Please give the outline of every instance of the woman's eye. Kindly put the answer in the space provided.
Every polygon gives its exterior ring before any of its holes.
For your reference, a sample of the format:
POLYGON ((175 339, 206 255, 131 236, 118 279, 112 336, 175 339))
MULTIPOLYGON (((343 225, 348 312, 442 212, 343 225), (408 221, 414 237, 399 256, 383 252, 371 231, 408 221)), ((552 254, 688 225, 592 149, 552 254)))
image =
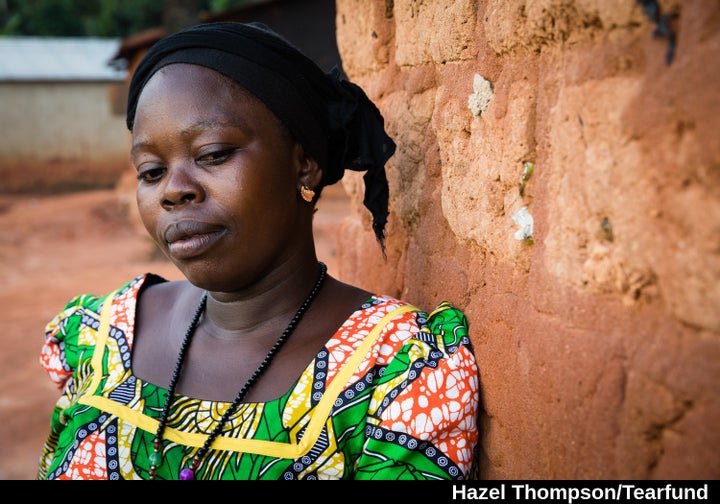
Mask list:
POLYGON ((203 155, 198 158, 198 162, 201 163, 211 165, 218 165, 226 161, 233 153, 238 150, 235 148, 228 148, 230 149, 217 150, 203 155))
POLYGON ((149 183, 155 182, 159 180, 165 172, 164 168, 160 167, 154 167, 156 168, 144 169, 139 171, 137 177, 139 181, 149 183))

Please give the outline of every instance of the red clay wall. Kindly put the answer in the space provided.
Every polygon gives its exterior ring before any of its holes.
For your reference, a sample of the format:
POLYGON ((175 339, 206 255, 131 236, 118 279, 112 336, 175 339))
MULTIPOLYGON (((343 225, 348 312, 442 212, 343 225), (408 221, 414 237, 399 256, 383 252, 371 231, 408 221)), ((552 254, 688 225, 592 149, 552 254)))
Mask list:
POLYGON ((559 0, 519 1, 337 0, 337 36, 345 71, 376 101, 399 148, 387 167, 392 194, 387 263, 374 240, 360 196, 361 174, 342 181, 354 204, 352 216, 342 224, 338 256, 342 279, 399 296, 429 309, 445 298, 466 310, 481 370, 483 448, 482 477, 488 479, 685 479, 720 477, 720 221, 720 37, 720 5, 717 0, 660 1, 659 14, 674 14, 675 53, 668 64, 669 35, 653 36, 657 26, 634 0, 559 0), (513 219, 524 206, 533 220, 532 239, 522 239, 523 227, 513 219))

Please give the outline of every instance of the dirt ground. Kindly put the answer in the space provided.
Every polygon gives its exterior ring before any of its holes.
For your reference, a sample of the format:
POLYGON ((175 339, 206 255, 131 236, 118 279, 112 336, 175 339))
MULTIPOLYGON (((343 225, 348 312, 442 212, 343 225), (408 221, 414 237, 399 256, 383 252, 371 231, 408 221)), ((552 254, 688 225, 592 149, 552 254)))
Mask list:
MULTIPOLYGON (((172 280, 182 277, 172 264, 158 255, 148 237, 125 217, 116 191, 108 189, 58 195, 0 195, 0 273, 4 286, 0 293, 0 336, 2 344, 0 355, 0 480, 26 480, 34 478, 39 454, 48 431, 50 414, 59 394, 39 364, 39 353, 43 341, 45 324, 59 312, 73 295, 81 293, 103 294, 142 273, 153 272, 172 280)), ((327 264, 330 274, 336 274, 335 257, 336 228, 350 212, 349 202, 342 187, 338 185, 326 189, 318 204, 315 225, 318 257, 327 264)))

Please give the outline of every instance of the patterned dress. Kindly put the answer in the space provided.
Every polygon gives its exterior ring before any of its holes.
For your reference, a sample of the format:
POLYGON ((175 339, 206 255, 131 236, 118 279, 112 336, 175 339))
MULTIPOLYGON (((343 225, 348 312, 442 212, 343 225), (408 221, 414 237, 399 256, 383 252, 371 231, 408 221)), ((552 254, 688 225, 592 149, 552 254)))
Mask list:
MULTIPOLYGON (((463 313, 445 302, 430 314, 389 296, 374 296, 354 312, 319 352, 294 385, 281 397, 266 403, 242 403, 204 457, 196 473, 196 479, 292 480, 296 479, 468 479, 475 476, 478 438, 479 376, 463 313)), ((51 420, 51 429, 40 458, 38 479, 148 479, 154 437, 167 390, 133 376, 132 360, 135 308, 141 286, 165 280, 150 274, 138 277, 110 295, 100 297, 88 295, 77 296, 48 324, 40 362, 63 393, 56 404, 51 420)), ((176 395, 172 403, 162 447, 163 462, 157 469, 156 479, 177 479, 230 404, 176 395)))

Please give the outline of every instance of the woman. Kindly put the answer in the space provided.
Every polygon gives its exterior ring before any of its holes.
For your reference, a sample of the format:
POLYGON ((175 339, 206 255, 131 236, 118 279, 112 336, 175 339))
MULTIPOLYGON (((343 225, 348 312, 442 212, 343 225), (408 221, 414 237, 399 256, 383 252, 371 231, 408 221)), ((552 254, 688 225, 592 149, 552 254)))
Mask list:
POLYGON ((63 392, 52 415, 51 431, 41 456, 38 478, 52 479, 468 479, 475 473, 477 444, 478 374, 463 313, 445 302, 430 314, 390 296, 376 295, 330 277, 316 256, 311 225, 316 203, 324 186, 339 181, 346 169, 365 170, 366 198, 382 253, 388 197, 384 166, 396 147, 384 130, 383 117, 358 86, 322 71, 284 39, 260 24, 210 23, 186 29, 155 43, 140 63, 130 85, 127 122, 132 135, 131 159, 138 173, 137 201, 142 221, 152 237, 188 280, 171 282, 152 274, 142 274, 109 295, 78 295, 48 324, 41 362, 63 392))

